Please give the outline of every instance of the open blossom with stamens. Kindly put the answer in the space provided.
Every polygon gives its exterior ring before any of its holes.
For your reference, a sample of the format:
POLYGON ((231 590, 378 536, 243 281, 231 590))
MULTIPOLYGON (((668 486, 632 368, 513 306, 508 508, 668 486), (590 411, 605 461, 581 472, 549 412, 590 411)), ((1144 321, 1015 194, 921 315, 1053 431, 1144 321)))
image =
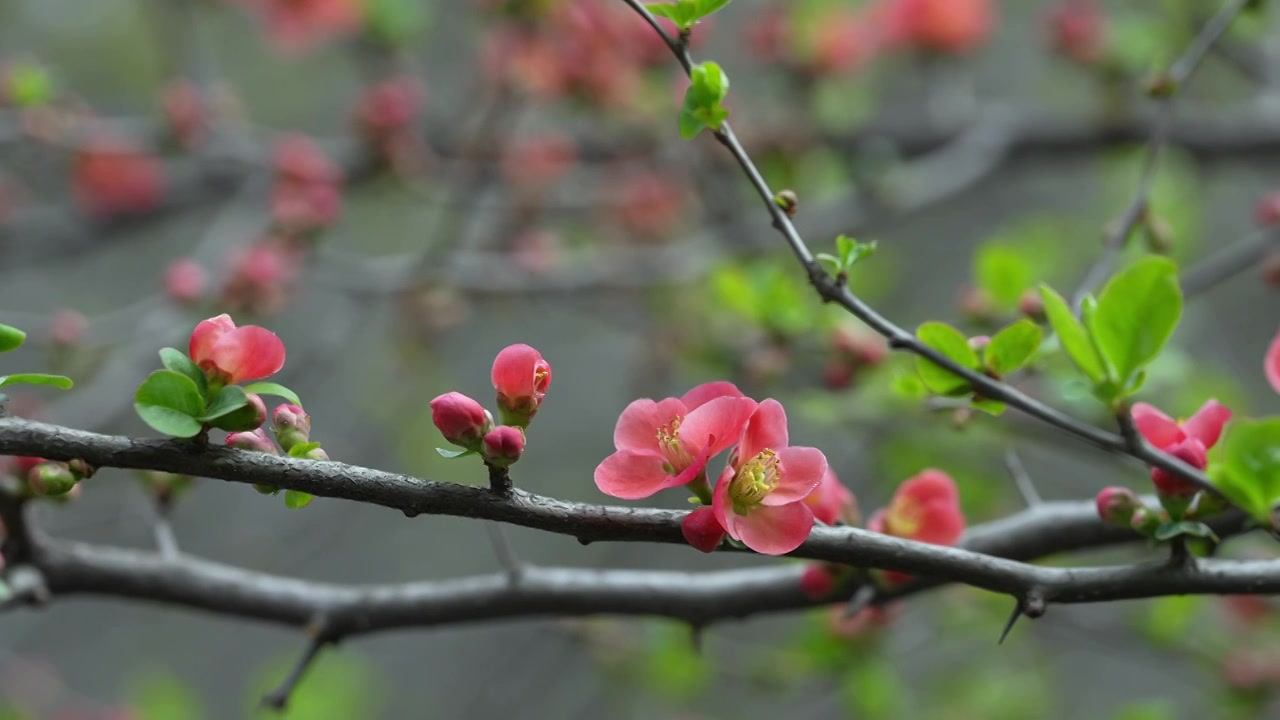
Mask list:
POLYGON ((757 404, 728 382, 714 382, 697 386, 680 398, 669 398, 659 401, 644 399, 633 401, 621 414, 614 432, 616 452, 606 458, 595 470, 595 481, 600 490, 609 495, 625 499, 638 499, 648 497, 664 489, 685 485, 703 473, 709 459, 736 443, 757 404))
MULTIPOLYGON (((877 511, 867 523, 868 530, 906 539, 938 545, 954 545, 964 533, 965 520, 959 506, 958 491, 952 478, 944 472, 934 469, 927 469, 901 483, 888 508, 877 511)), ((897 584, 909 579, 910 575, 886 570, 883 575, 887 583, 897 584)))
MULTIPOLYGON (((1207 450, 1215 445, 1220 437, 1224 426, 1231 419, 1232 411, 1211 398, 1191 417, 1180 423, 1174 420, 1153 406, 1146 403, 1136 403, 1131 411, 1134 422, 1140 434, 1153 446, 1182 460, 1196 469, 1204 469, 1207 464, 1207 450)), ((1191 496, 1198 490, 1196 486, 1161 468, 1151 468, 1152 481, 1161 496, 1191 496)))
POLYGON ((820 485, 828 469, 826 456, 816 448, 790 446, 785 411, 776 400, 768 399, 760 404, 748 422, 737 449, 716 485, 712 503, 717 517, 730 536, 762 554, 778 555, 790 552, 804 542, 813 526, 814 514, 804 499, 820 485))

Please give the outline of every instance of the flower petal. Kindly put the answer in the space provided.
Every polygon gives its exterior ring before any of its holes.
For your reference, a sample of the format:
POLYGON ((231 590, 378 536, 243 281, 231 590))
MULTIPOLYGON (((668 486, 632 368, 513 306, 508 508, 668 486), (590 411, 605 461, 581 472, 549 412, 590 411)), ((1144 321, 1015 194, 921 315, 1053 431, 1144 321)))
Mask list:
POLYGON ((683 395, 680 399, 688 410, 691 411, 714 399, 721 397, 744 397, 743 393, 732 383, 725 381, 716 381, 702 384, 693 388, 683 395))
POLYGON ((229 315, 224 313, 218 316, 201 321, 194 329, 189 340, 189 357, 199 365, 202 360, 207 359, 214 344, 226 333, 236 329, 236 325, 229 315))
POLYGON ((819 449, 806 447, 786 447, 778 450, 781 467, 781 473, 778 486, 762 499, 762 504, 768 506, 778 506, 803 500, 808 496, 821 484, 828 469, 828 461, 819 449))
POLYGON ((730 518, 734 515, 731 502, 728 495, 728 487, 733 475, 732 467, 725 467, 713 490, 713 500, 712 507, 717 519, 729 535, 735 539, 739 539, 730 518))
POLYGON ((806 497, 804 501, 814 513, 816 519, 827 525, 832 525, 842 521, 853 524, 858 514, 856 499, 851 491, 840 481, 829 466, 827 471, 817 489, 806 497))
POLYGON ((1204 403, 1198 411, 1182 424, 1182 428, 1189 437, 1197 439, 1207 448, 1213 447, 1220 437, 1224 426, 1232 418, 1232 411, 1213 398, 1204 403))
POLYGON ((797 502, 778 506, 756 506, 745 517, 730 513, 730 519, 734 524, 740 540, 750 548, 762 554, 780 555, 793 551, 807 539, 813 526, 813 513, 804 503, 797 502))
POLYGON ((932 502, 945 502, 953 505, 958 504, 958 491, 953 479, 946 473, 938 469, 928 468, 920 472, 903 482, 895 492, 894 501, 895 506, 899 501, 905 500, 916 505, 921 505, 932 502))
POLYGON ((751 459, 762 450, 769 448, 776 450, 787 447, 789 443, 785 410, 779 402, 773 399, 765 399, 757 408, 747 424, 739 450, 739 457, 744 461, 751 459))
POLYGON ((628 500, 647 498, 664 488, 665 484, 670 478, 663 466, 664 460, 661 455, 624 450, 607 456, 595 470, 594 477, 597 487, 605 494, 628 500))
POLYGON ((658 402, 648 399, 635 400, 624 409, 618 420, 613 436, 616 449, 652 452, 659 452, 657 436, 659 428, 669 424, 676 416, 685 414, 686 407, 678 400, 670 398, 658 402))
POLYGON ((1270 344, 1265 354, 1264 367, 1265 374, 1270 384, 1276 392, 1280 392, 1280 331, 1277 334, 1270 344))
POLYGON ((1139 433, 1150 443, 1157 448, 1165 448, 1182 440, 1186 435, 1174 420, 1150 404, 1139 402, 1132 407, 1131 414, 1139 433))
POLYGON ((495 358, 491 373, 491 380, 496 390, 501 394, 511 399, 531 397, 535 394, 535 375, 538 363, 543 360, 541 354, 534 348, 526 344, 513 344, 501 350, 495 358))
POLYGON ((965 520, 957 504, 939 501, 924 504, 920 509, 919 528, 912 539, 922 542, 940 545, 954 545, 963 534, 965 527, 965 520))
POLYGON ((757 406, 756 402, 748 398, 722 397, 710 401, 689 413, 680 424, 679 437, 683 449, 696 456, 706 451, 708 457, 714 456, 737 442, 757 406))
POLYGON ((269 377, 281 369, 285 361, 285 346, 276 334, 264 328, 256 326, 243 326, 224 334, 213 344, 208 356, 216 367, 230 374, 229 383, 236 383, 269 377))

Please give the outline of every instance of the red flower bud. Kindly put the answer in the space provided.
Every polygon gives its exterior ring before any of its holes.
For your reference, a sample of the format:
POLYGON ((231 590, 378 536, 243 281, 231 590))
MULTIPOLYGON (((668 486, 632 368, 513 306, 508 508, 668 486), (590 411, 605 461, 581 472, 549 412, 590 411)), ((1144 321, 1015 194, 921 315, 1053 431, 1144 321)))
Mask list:
POLYGON ((483 437, 482 452, 486 464, 498 467, 507 467, 519 460, 523 452, 525 444, 525 437, 522 429, 511 426, 499 426, 490 431, 483 437))
POLYGON ((67 347, 79 344, 88 328, 88 321, 81 313, 70 309, 64 309, 56 312, 50 319, 49 337, 54 346, 67 347))
POLYGON ((1105 522, 1123 527, 1129 525, 1135 509, 1141 505, 1141 501, 1132 490, 1124 487, 1106 487, 1097 494, 1095 501, 1099 517, 1105 522))
POLYGON ((495 390, 503 424, 526 427, 539 408, 549 387, 552 376, 551 367, 536 349, 524 344, 515 344, 504 349, 496 356, 490 376, 495 390))
POLYGON ((242 432, 232 432, 226 436, 226 446, 249 451, 264 452, 270 454, 279 454, 275 444, 266 434, 262 427, 252 431, 242 432))
POLYGON ((1055 51, 1079 63, 1088 64, 1097 61, 1102 55, 1105 49, 1105 18, 1094 0, 1063 0, 1048 15, 1048 29, 1052 46, 1055 51))
POLYGON ((430 402, 433 422, 448 442, 472 450, 478 450, 481 439, 494 428, 492 416, 476 400, 457 392, 450 392, 437 397, 430 402))
POLYGON ((152 209, 161 201, 164 181, 159 161, 153 156, 129 143, 113 138, 98 138, 86 144, 76 157, 72 180, 77 201, 91 215, 102 217, 142 213, 152 209))
POLYGON ((1018 301, 1018 308, 1019 312, 1030 319, 1039 321, 1045 319, 1045 310, 1042 297, 1039 292, 1033 289, 1029 289, 1022 294, 1018 301))
POLYGON ((1255 223, 1261 227, 1270 227, 1280 224, 1280 190, 1269 192, 1259 199, 1255 207, 1255 223))
POLYGON ((835 591, 835 579, 827 565, 820 563, 814 563, 806 566, 800 578, 800 586, 803 593, 812 600, 821 600, 828 597, 835 591))
POLYGON ((689 545, 704 553, 711 553, 720 545, 725 536, 726 532, 715 516, 713 508, 709 506, 703 506, 697 508, 684 517, 681 522, 682 534, 689 545))

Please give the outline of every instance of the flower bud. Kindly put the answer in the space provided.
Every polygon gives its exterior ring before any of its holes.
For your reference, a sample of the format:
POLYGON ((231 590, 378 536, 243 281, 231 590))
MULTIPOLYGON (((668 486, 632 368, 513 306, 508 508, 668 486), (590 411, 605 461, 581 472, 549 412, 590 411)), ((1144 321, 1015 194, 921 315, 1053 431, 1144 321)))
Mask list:
POLYGON ((709 506, 702 506, 697 508, 684 517, 681 522, 682 534, 689 545, 704 553, 711 553, 721 544, 726 534, 724 529, 715 516, 713 509, 709 506))
POLYGON ((310 450, 302 456, 305 459, 316 461, 329 461, 330 459, 326 451, 318 447, 310 450))
POLYGON ((275 454, 279 454, 275 445, 263 429, 259 428, 251 431, 233 432, 226 436, 226 445, 237 449, 275 454))
POLYGON ((248 404, 233 412, 209 423, 214 427, 233 432, 244 432, 259 429, 267 419, 267 412, 265 403, 258 394, 247 394, 248 404))
POLYGON ((1255 223, 1261 227, 1271 227, 1280 224, 1280 191, 1272 191, 1260 198, 1255 207, 1255 223))
POLYGON ((798 210, 798 197, 794 191, 789 189, 785 189, 776 193, 775 198, 775 202, 785 213, 789 217, 795 217, 798 210))
POLYGON ((968 343, 969 347, 974 350, 979 352, 985 349, 990 344, 991 338, 987 335, 978 335, 969 338, 968 343))
POLYGON ((68 348, 79 344, 83 339, 88 327, 88 320, 80 313, 71 309, 63 309, 56 312, 50 319, 49 338, 52 344, 57 347, 68 348))
POLYGON ((1018 308, 1019 312, 1028 318, 1037 321, 1041 321, 1045 319, 1045 310, 1042 297, 1038 291, 1033 289, 1028 289, 1019 297, 1018 304, 1018 308))
POLYGON ((536 349, 524 344, 515 344, 503 349, 496 357, 491 372, 491 379, 497 394, 497 399, 503 424, 525 428, 539 408, 549 387, 552 377, 551 367, 536 349))
POLYGON ((69 469, 77 481, 89 478, 94 474, 95 469, 82 459, 73 459, 67 463, 69 469))
POLYGON ((166 294, 174 302, 181 305, 194 305, 200 301, 206 290, 208 282, 207 275, 203 267, 191 258, 180 258, 169 265, 164 274, 163 282, 166 294))
MULTIPOLYGON (((1198 492, 1198 487, 1171 472, 1155 466, 1151 471, 1151 477, 1158 494, 1162 497, 1184 497, 1188 498, 1198 492)), ((1192 438, 1171 447, 1165 448, 1165 452, 1198 469, 1203 469, 1207 463, 1207 455, 1204 445, 1198 440, 1192 438)))
POLYGON ((450 392, 437 397, 430 402, 433 423, 449 443, 471 450, 479 450, 480 440, 494 428, 493 417, 476 400, 457 392, 450 392))
POLYGON ((1096 497, 1096 505, 1099 517, 1106 523, 1121 526, 1128 526, 1135 510, 1141 505, 1141 501, 1132 490, 1124 487, 1106 487, 1099 492, 1096 497))
POLYGON ((40 496, 61 496, 71 491, 76 486, 76 478, 66 463, 48 461, 38 465, 29 472, 27 477, 29 485, 33 493, 40 496))
POLYGON ((830 570, 825 564, 819 563, 806 565, 800 579, 800 587, 805 596, 812 600, 821 600, 829 597, 835 590, 835 579, 830 570))
POLYGON ((482 454, 487 465, 498 467, 507 467, 519 460, 524 449, 525 443, 525 437, 523 432, 520 428, 509 426, 498 426, 484 436, 482 444, 482 454))
POLYGON ((291 404, 283 404, 275 408, 273 415, 273 431, 276 439, 280 446, 287 452, 296 445, 308 442, 311 425, 309 415, 299 406, 291 404))
POLYGON ((1133 529, 1145 535, 1152 535, 1162 522, 1160 514, 1143 505, 1139 505, 1134 511, 1128 524, 1133 529))

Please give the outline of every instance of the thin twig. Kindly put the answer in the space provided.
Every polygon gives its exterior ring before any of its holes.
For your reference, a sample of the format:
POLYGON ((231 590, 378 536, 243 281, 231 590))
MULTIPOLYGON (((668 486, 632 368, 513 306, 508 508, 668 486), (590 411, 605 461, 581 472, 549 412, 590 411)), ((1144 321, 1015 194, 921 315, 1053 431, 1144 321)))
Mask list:
POLYGON ((280 684, 261 699, 261 707, 282 711, 286 708, 290 697, 306 672, 314 662, 323 648, 336 642, 336 637, 326 629, 326 621, 320 617, 309 626, 310 639, 303 653, 280 684))
POLYGON ((169 518, 169 504, 159 501, 154 504, 155 510, 154 527, 153 531, 157 547, 163 557, 170 560, 176 560, 181 553, 169 518))
POLYGON ((1277 248, 1277 239, 1280 235, 1275 227, 1258 229, 1249 234, 1246 238, 1204 259, 1189 268, 1182 274, 1181 283, 1184 296, 1189 297, 1200 294, 1233 277, 1254 267, 1271 251, 1277 248))
POLYGON ((486 521, 485 528, 500 566, 506 573, 510 582, 514 584, 519 578, 524 567, 517 558, 501 526, 493 521, 486 521))

